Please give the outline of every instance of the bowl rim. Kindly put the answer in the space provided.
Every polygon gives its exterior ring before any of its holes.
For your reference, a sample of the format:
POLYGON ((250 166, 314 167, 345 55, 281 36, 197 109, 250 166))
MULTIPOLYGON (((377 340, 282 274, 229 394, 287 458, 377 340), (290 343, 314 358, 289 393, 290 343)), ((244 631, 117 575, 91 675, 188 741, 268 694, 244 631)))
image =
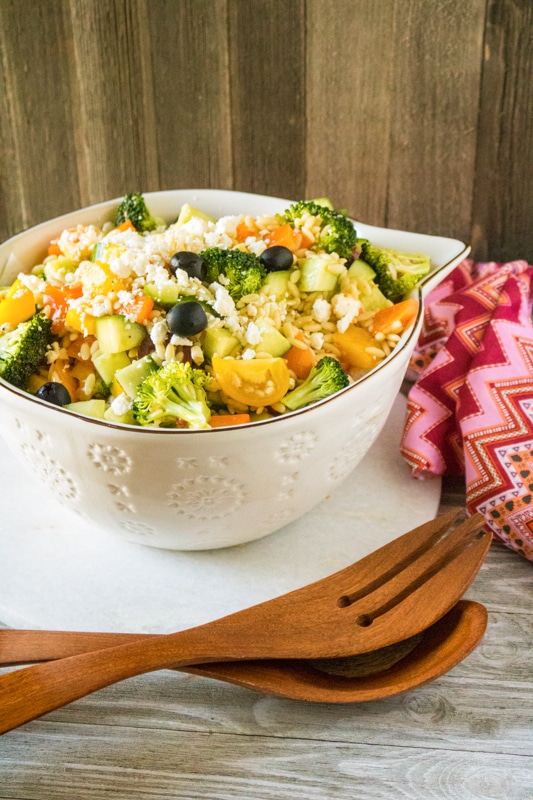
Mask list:
MULTIPOLYGON (((49 403, 9 383, 0 377, 0 388, 28 402, 32 402, 43 408, 58 412, 90 424, 123 432, 128 431, 140 434, 171 435, 226 434, 232 431, 261 427, 300 417, 316 409, 321 408, 360 386, 388 367, 411 343, 414 336, 419 334, 424 312, 424 289, 439 272, 444 272, 452 264, 457 264, 468 255, 470 247, 459 240, 445 239, 462 247, 462 250, 424 278, 410 296, 416 296, 418 307, 416 318, 412 325, 402 336, 395 349, 372 369, 355 379, 348 385, 334 394, 312 404, 288 413, 266 419, 252 421, 229 427, 201 429, 145 427, 115 422, 83 415, 79 412, 49 403)), ((36 232, 57 222, 59 227, 62 221, 70 218, 75 214, 111 208, 123 198, 120 197, 83 207, 39 223, 14 235, 0 244, 0 252, 10 244, 18 241, 31 232, 36 232)), ((218 189, 176 189, 142 193, 147 198, 175 193, 190 195, 205 193, 216 195, 238 195, 271 200, 289 204, 295 201, 272 196, 255 193, 218 189)), ((397 232, 393 229, 376 228, 380 230, 397 232)), ((430 238, 447 238, 433 236, 427 233, 430 238)), ((356 225, 359 221, 349 217, 356 225)))

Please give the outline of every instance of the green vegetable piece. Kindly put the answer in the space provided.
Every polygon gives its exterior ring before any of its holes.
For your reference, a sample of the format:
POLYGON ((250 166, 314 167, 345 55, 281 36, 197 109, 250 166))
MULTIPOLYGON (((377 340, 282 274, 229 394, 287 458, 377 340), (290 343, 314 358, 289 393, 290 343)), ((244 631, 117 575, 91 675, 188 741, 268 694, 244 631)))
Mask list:
POLYGON ((323 204, 323 200, 317 201, 301 201, 290 206, 280 217, 280 221, 294 225, 296 220, 308 215, 320 218, 320 234, 311 249, 317 251, 323 251, 329 253, 336 253, 343 258, 351 258, 354 247, 357 241, 357 235, 353 223, 349 220, 344 212, 332 209, 323 204))
POLYGON ((330 356, 323 356, 312 369, 305 381, 285 396, 282 401, 286 408, 293 410, 315 403, 333 394, 349 385, 349 378, 337 359, 330 356))
POLYGON ((153 230, 158 226, 158 222, 149 211, 146 205, 145 199, 141 193, 129 193, 124 198, 119 205, 116 214, 114 222, 117 226, 128 220, 132 223, 136 230, 141 233, 153 230))
POLYGON ((375 312, 391 305, 391 301, 386 298, 374 281, 376 277, 376 272, 367 263, 360 259, 356 259, 348 269, 348 275, 355 280, 359 293, 359 298, 365 312, 375 312))
POLYGON ((399 302, 416 287, 422 277, 428 274, 431 268, 431 260, 426 254, 405 252, 387 248, 380 247, 366 240, 360 240, 359 245, 361 252, 361 257, 376 271, 376 281, 382 293, 394 303, 399 302))
POLYGON ((167 427, 177 427, 184 421, 190 428, 201 429, 209 428, 208 421, 211 415, 204 387, 208 379, 206 374, 201 370, 191 367, 189 363, 179 362, 169 362, 145 378, 138 388, 133 403, 133 412, 136 422, 144 426, 167 427))
POLYGON ((157 370, 158 366, 150 354, 116 371, 114 377, 130 398, 133 399, 136 395, 138 387, 146 377, 157 370))
POLYGON ((298 284, 301 291, 310 292, 320 291, 321 292, 330 292, 335 290, 338 282, 338 275, 333 273, 328 270, 328 260, 318 255, 308 257, 299 263, 301 274, 298 284))
POLYGON ((184 204, 181 209, 177 220, 175 224, 180 226, 185 224, 194 218, 199 218, 208 221, 215 222, 215 220, 211 217, 198 209, 193 207, 188 204, 184 204))
POLYGON ((200 253, 207 265, 207 283, 219 282, 221 275, 225 276, 224 286, 235 302, 247 295, 257 293, 261 288, 266 276, 266 270, 258 258, 254 254, 235 249, 231 250, 213 247, 205 250, 200 253))
POLYGON ((283 300, 287 296, 288 290, 288 285, 290 278, 291 270, 279 270, 277 271, 269 272, 265 278, 264 285, 269 288, 274 295, 277 301, 283 300))
POLYGON ((122 315, 112 315, 96 318, 96 336, 100 350, 104 353, 116 353, 129 350, 139 345, 146 336, 147 332, 146 328, 138 323, 132 322, 122 315))
POLYGON ((78 413, 84 416, 92 417, 101 419, 105 419, 106 402, 102 399, 93 399, 86 401, 81 401, 68 404, 63 407, 67 409, 78 413))
POLYGON ((255 322, 261 337, 261 341, 255 347, 256 351, 268 353, 274 357, 282 357, 291 347, 290 341, 274 327, 263 319, 259 318, 255 322))
POLYGON ((231 356, 237 349, 240 343, 238 338, 231 333, 227 328, 221 327, 208 328, 205 331, 202 347, 205 356, 210 362, 214 356, 222 357, 231 356))
POLYGON ((125 351, 113 353, 99 352, 91 358, 98 373, 106 386, 110 386, 117 371, 131 364, 131 360, 125 351))
POLYGON ((25 389, 30 375, 38 370, 45 358, 46 353, 53 339, 51 331, 52 322, 40 311, 30 319, 20 324, 12 331, 0 336, 0 377, 18 388, 25 389))
POLYGON ((108 421, 113 423, 120 424, 135 425, 136 423, 132 409, 126 412, 127 413, 121 415, 117 414, 113 411, 111 407, 107 407, 104 414, 104 419, 108 421))

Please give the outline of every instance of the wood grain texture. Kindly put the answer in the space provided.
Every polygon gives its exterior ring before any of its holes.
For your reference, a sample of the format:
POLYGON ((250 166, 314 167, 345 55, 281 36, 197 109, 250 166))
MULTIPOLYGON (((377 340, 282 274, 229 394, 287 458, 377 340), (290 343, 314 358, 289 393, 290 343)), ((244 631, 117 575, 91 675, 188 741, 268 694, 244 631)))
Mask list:
POLYGON ((155 109, 156 128, 150 144, 158 160, 159 178, 158 189, 190 188, 232 188, 232 167, 229 75, 228 71, 227 0, 149 0, 146 5, 147 25, 150 36, 153 101, 155 109))
POLYGON ((62 725, 43 723, 38 731, 34 728, 11 734, 9 772, 3 775, 0 797, 21 800, 49 797, 103 800, 111 795, 116 800, 134 797, 199 799, 262 798, 270 800, 347 800, 354 797, 376 800, 401 797, 413 800, 472 800, 478 798, 505 800, 530 800, 533 777, 533 758, 480 752, 473 759, 471 754, 418 748, 380 746, 371 743, 351 744, 292 740, 291 746, 274 734, 250 738, 231 733, 222 737, 191 732, 122 729, 120 742, 91 725, 62 725), (95 756, 100 764, 94 767, 95 756))
POLYGON ((48 0, 36 4, 29 0, 2 0, 0 7, 1 90, 0 95, 0 144, 2 148, 0 163, 0 197, 2 237, 80 205, 80 198, 75 139, 72 134, 76 124, 75 113, 71 100, 75 82, 70 71, 72 59, 69 9, 66 1, 48 0))
MULTIPOLYGON (((4 736, 0 741, 0 799, 5 800, 96 800, 137 798, 182 798, 186 800, 219 800, 259 798, 266 800, 347 800, 356 797, 375 800, 530 800, 533 781, 533 727, 531 654, 533 650, 533 586, 530 564, 502 546, 494 545, 469 594, 492 607, 486 636, 478 649, 451 672, 429 685, 400 696, 356 706, 324 706, 263 697, 253 692, 203 678, 166 671, 140 677, 109 688, 4 736)), ((444 480, 441 511, 464 500, 460 480, 444 480)))
POLYGON ((357 219, 378 225, 386 218, 392 113, 392 99, 395 65, 395 36, 396 2, 392 0, 376 3, 371 0, 317 0, 308 5, 307 26, 306 104, 307 108, 306 158, 308 163, 306 193, 310 197, 330 196, 337 206, 345 208, 357 219))
POLYGON ((228 38, 231 91, 231 110, 233 161, 233 188, 248 191, 299 200, 305 187, 305 160, 304 33, 304 0, 229 0, 228 38))
POLYGON ((0 238, 75 207, 135 190, 197 187, 232 188, 292 198, 331 195, 334 202, 365 222, 451 236, 473 243, 474 258, 533 259, 533 227, 530 222, 533 179, 531 3, 526 0, 443 0, 437 4, 416 0, 137 0, 40 0, 0 0, 1 27, 0 100, 0 238))
POLYGON ((509 258, 509 242, 513 241, 515 255, 533 260, 532 234, 533 228, 531 214, 533 206, 533 127, 531 120, 533 109, 533 4, 527 0, 488 0, 478 130, 478 141, 475 184, 473 194, 473 222, 472 241, 481 258, 497 260, 509 258))
POLYGON ((151 103, 152 78, 150 68, 150 55, 144 33, 146 22, 145 6, 143 2, 132 3, 127 0, 112 0, 104 5, 90 0, 69 0, 73 49, 72 104, 75 115, 73 135, 76 146, 82 204, 88 204, 119 196, 127 191, 143 191, 158 187, 154 119, 151 103))
POLYGON ((462 241, 468 241, 470 233, 471 189, 474 178, 474 170, 485 0, 475 0, 460 5, 450 1, 422 4, 411 0, 399 4, 396 28, 393 90, 391 99, 392 115, 388 195, 386 222, 388 226, 410 230, 414 227, 429 234, 444 234, 452 229, 462 241))

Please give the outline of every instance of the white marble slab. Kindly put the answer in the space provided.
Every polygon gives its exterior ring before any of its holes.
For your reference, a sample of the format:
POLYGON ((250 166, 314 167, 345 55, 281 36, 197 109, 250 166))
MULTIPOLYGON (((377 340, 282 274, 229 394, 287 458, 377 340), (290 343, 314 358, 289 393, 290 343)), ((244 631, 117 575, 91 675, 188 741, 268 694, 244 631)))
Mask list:
POLYGON ((412 528, 436 516, 441 492, 440 480, 414 481, 398 451, 405 409, 405 399, 399 395, 383 433, 364 460, 330 498, 302 518, 264 539, 234 548, 200 552, 171 552, 127 543, 93 527, 73 513, 58 505, 14 460, 0 440, 0 480, 2 510, 0 540, 0 620, 11 627, 150 632, 169 632, 198 624, 289 591, 331 573, 355 561, 412 528))

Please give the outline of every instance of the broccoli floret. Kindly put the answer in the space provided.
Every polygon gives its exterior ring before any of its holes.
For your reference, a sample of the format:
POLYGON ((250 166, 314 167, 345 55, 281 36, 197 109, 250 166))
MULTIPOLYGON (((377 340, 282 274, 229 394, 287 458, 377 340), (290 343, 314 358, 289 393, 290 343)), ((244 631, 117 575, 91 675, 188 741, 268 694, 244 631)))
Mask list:
POLYGON ((30 319, 20 324, 12 331, 0 336, 0 376, 6 381, 21 389, 25 389, 30 375, 38 369, 44 360, 46 352, 53 338, 51 331, 52 321, 40 311, 30 319))
POLYGON ((235 302, 247 295, 257 293, 261 288, 266 276, 266 270, 257 256, 251 253, 235 249, 227 250, 222 248, 212 247, 200 252, 201 257, 205 260, 207 267, 207 282, 211 283, 219 280, 219 275, 223 274, 228 281, 223 284, 235 302))
POLYGON ((431 266, 430 258, 426 254, 404 252, 388 248, 379 247, 366 240, 359 240, 358 245, 362 259, 374 269, 376 273, 375 281, 384 295, 394 303, 400 301, 417 285, 421 278, 429 273, 431 266))
POLYGON ((117 226, 128 220, 131 222, 137 231, 142 233, 148 231, 154 230, 158 225, 157 221, 148 210, 142 193, 129 193, 124 198, 118 207, 114 221, 117 226))
POLYGON ((135 420, 144 427, 149 425, 171 427, 176 425, 179 419, 186 422, 190 428, 209 428, 208 422, 211 412, 208 406, 204 386, 207 380, 206 374, 187 363, 177 362, 168 362, 159 369, 146 377, 139 386, 133 402, 133 412, 135 420))
POLYGON ((337 210, 325 205, 326 200, 312 201, 301 201, 289 207, 281 217, 282 221, 294 227, 295 221, 310 216, 321 218, 320 234, 311 249, 317 251, 324 251, 328 253, 337 253, 340 257, 348 259, 352 258, 352 252, 357 240, 357 234, 353 225, 344 212, 337 210))
POLYGON ((311 370, 304 382, 285 396, 282 401, 288 409, 294 410, 318 401, 330 395, 335 393, 349 384, 349 377, 342 367, 338 360, 330 356, 323 356, 311 370))

